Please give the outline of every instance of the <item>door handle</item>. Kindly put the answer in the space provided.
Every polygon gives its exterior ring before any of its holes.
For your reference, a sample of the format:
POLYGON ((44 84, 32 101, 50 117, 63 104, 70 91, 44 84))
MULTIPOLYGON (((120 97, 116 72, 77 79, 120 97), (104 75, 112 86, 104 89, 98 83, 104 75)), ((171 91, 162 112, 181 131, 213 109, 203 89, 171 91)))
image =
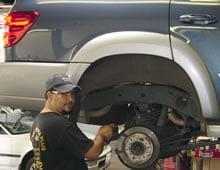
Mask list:
POLYGON ((184 15, 181 15, 179 18, 180 22, 189 24, 202 25, 207 25, 216 23, 218 21, 216 16, 212 15, 204 14, 188 14, 184 15))

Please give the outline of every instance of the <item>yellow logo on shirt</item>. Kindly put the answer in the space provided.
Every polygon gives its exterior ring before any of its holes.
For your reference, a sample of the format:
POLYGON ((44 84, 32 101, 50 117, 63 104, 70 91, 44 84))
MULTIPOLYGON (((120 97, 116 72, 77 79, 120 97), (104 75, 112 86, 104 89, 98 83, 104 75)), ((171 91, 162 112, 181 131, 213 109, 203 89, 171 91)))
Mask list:
POLYGON ((42 134, 39 128, 37 126, 33 131, 31 136, 31 140, 33 145, 34 158, 35 162, 35 170, 43 170, 43 162, 41 160, 41 153, 42 151, 46 151, 46 148, 44 136, 42 134))

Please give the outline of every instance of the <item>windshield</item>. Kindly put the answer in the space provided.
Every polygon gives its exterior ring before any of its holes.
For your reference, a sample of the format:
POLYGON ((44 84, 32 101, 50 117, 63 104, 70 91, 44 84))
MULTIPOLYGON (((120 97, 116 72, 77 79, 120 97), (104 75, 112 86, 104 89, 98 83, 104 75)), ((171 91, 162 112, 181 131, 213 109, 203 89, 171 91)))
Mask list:
POLYGON ((15 134, 29 133, 31 129, 35 115, 37 115, 32 112, 28 111, 23 111, 20 109, 13 109, 9 107, 1 106, 0 107, 0 122, 10 133, 15 134))

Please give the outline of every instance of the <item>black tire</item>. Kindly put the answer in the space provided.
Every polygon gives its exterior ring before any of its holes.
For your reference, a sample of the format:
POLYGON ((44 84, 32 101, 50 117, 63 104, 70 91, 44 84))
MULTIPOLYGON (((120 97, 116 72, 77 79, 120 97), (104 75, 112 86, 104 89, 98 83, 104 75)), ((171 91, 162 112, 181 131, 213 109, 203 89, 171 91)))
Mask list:
POLYGON ((25 165, 24 166, 24 170, 34 170, 34 157, 30 157, 27 161, 25 165))

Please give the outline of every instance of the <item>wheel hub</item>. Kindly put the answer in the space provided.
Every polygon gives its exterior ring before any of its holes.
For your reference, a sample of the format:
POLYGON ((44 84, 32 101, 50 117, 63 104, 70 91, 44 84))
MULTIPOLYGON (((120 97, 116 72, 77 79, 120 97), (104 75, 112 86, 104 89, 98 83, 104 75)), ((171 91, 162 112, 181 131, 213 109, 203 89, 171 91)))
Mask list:
POLYGON ((132 162, 136 163, 136 162, 140 163, 147 162, 145 161, 149 160, 153 153, 153 145, 149 138, 144 134, 138 133, 137 133, 128 137, 125 142, 125 152, 128 157, 128 159, 132 162))
POLYGON ((160 145, 157 137, 154 133, 154 132, 149 129, 145 127, 132 127, 122 132, 121 136, 118 141, 118 145, 116 149, 116 153, 118 154, 120 160, 127 166, 133 168, 145 168, 151 166, 158 158, 160 149, 160 145))
POLYGON ((136 142, 132 144, 130 150, 132 153, 133 154, 138 156, 143 154, 145 149, 144 150, 144 145, 143 147, 142 143, 136 142))

